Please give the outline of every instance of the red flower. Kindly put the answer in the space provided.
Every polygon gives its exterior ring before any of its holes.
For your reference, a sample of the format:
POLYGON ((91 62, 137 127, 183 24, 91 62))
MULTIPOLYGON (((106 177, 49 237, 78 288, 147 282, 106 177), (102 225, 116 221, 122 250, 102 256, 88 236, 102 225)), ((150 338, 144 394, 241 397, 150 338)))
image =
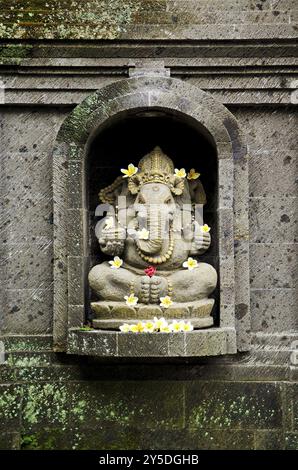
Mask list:
POLYGON ((151 277, 155 275, 156 271, 156 268, 154 266, 150 266, 144 270, 145 274, 151 278, 151 277))

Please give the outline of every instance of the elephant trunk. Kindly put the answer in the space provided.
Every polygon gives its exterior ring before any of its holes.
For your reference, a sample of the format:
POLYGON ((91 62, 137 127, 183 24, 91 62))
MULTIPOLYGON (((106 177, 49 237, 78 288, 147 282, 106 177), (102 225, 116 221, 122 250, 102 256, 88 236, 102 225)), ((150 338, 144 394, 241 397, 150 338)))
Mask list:
POLYGON ((149 232, 149 240, 137 239, 136 241, 137 245, 141 251, 147 255, 159 253, 162 247, 161 226, 161 218, 160 213, 155 207, 155 210, 148 209, 148 219, 147 228, 149 232))

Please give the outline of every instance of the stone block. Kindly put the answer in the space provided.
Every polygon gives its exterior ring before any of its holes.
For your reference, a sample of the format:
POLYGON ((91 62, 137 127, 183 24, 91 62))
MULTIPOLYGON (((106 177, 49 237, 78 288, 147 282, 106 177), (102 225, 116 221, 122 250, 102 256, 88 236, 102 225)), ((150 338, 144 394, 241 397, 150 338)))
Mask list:
POLYGON ((269 430, 271 431, 259 431, 255 433, 255 440, 256 444, 255 446, 256 450, 283 450, 284 448, 284 436, 282 432, 280 431, 275 431, 269 430))
POLYGON ((53 283, 53 248, 51 243, 42 245, 38 244, 30 244, 4 245, 0 248, 1 264, 3 271, 2 283, 4 287, 15 289, 42 288, 46 288, 53 283))
POLYGON ((234 163, 232 159, 219 159, 218 164, 218 174, 219 172, 221 182, 219 186, 219 196, 218 207, 221 209, 228 209, 233 207, 233 202, 234 180, 234 163))
POLYGON ((68 300, 69 304, 74 305, 84 305, 85 297, 85 259, 81 256, 68 256, 68 300))
POLYGON ((2 143, 6 152, 14 153, 21 152, 22 154, 34 152, 39 155, 52 150, 53 145, 56 135, 61 124, 70 111, 60 109, 58 114, 55 109, 49 110, 44 109, 41 111, 24 109, 12 110, 5 112, 5 127, 6 131, 2 143))
POLYGON ((7 333, 22 334, 35 334, 50 333, 52 330, 52 315, 48 315, 52 310, 52 298, 53 294, 52 290, 52 286, 45 289, 41 288, 25 289, 5 289, 3 301, 4 307, 3 331, 7 333))
POLYGON ((20 447, 20 434, 17 432, 8 432, 10 433, 3 432, 0 437, 0 449, 3 450, 18 450, 20 447))
POLYGON ((168 333, 151 333, 153 334, 141 333, 137 334, 131 333, 118 333, 118 355, 124 357, 151 357, 168 356, 168 333))
POLYGON ((201 430, 207 427, 210 429, 227 429, 231 430, 242 429, 246 431, 264 429, 277 429, 282 427, 282 408, 280 386, 270 383, 249 383, 241 382, 237 383, 205 382, 194 381, 186 386, 186 408, 187 414, 186 418, 190 428, 201 430))
POLYGON ((261 289, 251 290, 251 311, 252 331, 262 331, 267 333, 271 333, 291 331, 295 331, 297 328, 297 293, 295 289, 269 289, 265 290, 261 289))
POLYGON ((288 432, 285 435, 285 450, 298 450, 298 433, 288 432))
POLYGON ((294 244, 281 244, 275 243, 265 244, 250 244, 250 283, 252 288, 264 289, 273 288, 294 288, 297 282, 298 276, 297 270, 298 252, 298 246, 294 244))
POLYGON ((86 229, 86 222, 88 215, 86 209, 68 209, 67 214, 68 219, 67 224, 67 240, 68 252, 69 256, 79 256, 86 255, 86 243, 87 243, 85 231, 86 229))
POLYGON ((20 421, 21 413, 22 399, 23 391, 22 386, 18 385, 0 385, 0 419, 2 430, 1 434, 10 430, 14 431, 18 429, 20 421))
POLYGON ((266 197, 275 195, 279 195, 282 197, 297 196, 297 183, 298 171, 297 158, 294 150, 288 149, 287 141, 283 141, 285 148, 279 150, 268 148, 252 148, 249 160, 249 193, 251 197, 266 197), (274 181, 274 190, 271 182, 274 181))
POLYGON ((262 243, 280 243, 278 244, 298 242, 297 235, 297 199, 294 197, 268 197, 266 198, 251 198, 249 211, 250 213, 250 238, 251 242, 262 243))
POLYGON ((117 356, 118 352, 117 347, 117 334, 111 331, 107 332, 101 331, 99 335, 96 331, 84 331, 76 330, 74 331, 70 330, 68 334, 68 352, 73 354, 102 356, 103 357, 108 356, 113 357, 117 356))
POLYGON ((85 306, 83 305, 70 305, 69 303, 68 308, 68 327, 71 328, 79 328, 83 326, 85 322, 85 306))
POLYGON ((84 199, 83 190, 83 181, 82 166, 82 162, 83 161, 79 160, 72 159, 68 161, 68 202, 69 208, 83 208, 83 197, 84 199))

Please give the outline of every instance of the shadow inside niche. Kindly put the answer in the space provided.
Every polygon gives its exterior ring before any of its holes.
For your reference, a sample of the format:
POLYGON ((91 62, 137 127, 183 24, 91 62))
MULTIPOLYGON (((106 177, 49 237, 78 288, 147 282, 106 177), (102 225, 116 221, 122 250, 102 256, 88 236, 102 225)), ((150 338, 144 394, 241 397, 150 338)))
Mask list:
MULTIPOLYGON (((173 160, 175 167, 179 168, 183 167, 187 170, 194 168, 201 173, 200 178, 206 192, 207 203, 204 207, 204 220, 211 228, 212 244, 208 251, 199 260, 211 263, 218 271, 217 207, 217 159, 216 150, 211 137, 203 126, 199 125, 195 120, 175 111, 163 110, 138 110, 131 112, 123 112, 105 122, 93 137, 90 145, 86 168, 87 175, 86 179, 88 216, 89 256, 89 265, 87 272, 92 266, 110 258, 101 253, 95 234, 95 225, 99 219, 95 217, 95 209, 99 203, 98 194, 101 189, 111 184, 120 174, 120 168, 126 168, 130 162, 137 165, 141 158, 158 146, 173 160)), ((218 306, 219 284, 212 296, 216 302, 213 311, 216 326, 218 323, 218 306)), ((87 294, 87 305, 92 300, 98 300, 90 290, 87 294)), ((91 313, 89 308, 88 317, 91 313)))

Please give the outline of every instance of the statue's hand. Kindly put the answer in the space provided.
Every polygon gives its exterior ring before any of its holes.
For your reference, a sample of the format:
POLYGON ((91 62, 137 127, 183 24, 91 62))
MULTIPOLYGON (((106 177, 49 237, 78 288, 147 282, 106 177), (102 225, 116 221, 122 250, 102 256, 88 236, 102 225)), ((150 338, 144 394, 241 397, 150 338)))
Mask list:
POLYGON ((126 230, 121 227, 114 227, 112 228, 106 229, 102 231, 99 240, 98 239, 102 252, 112 255, 119 255, 123 252, 126 236, 126 230))
POLYGON ((202 232, 200 228, 199 229, 195 231, 194 236, 192 251, 196 252, 199 254, 203 253, 210 247, 211 241, 211 237, 209 232, 202 232))

